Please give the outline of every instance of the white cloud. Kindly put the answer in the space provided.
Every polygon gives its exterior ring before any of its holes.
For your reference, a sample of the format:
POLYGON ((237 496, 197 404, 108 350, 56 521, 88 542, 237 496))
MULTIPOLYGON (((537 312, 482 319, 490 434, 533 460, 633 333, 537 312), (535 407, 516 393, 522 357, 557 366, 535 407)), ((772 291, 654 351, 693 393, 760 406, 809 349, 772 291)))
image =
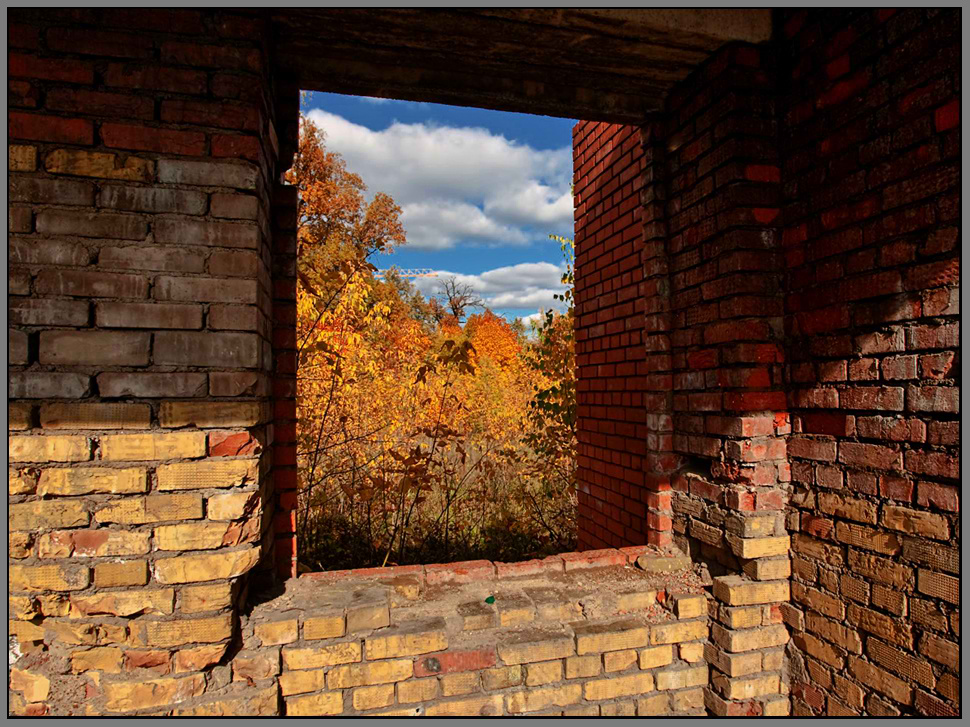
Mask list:
POLYGON ((372 97, 362 96, 357 99, 364 103, 379 105, 390 103, 391 99, 382 98, 378 97, 372 97))
POLYGON ((328 147, 342 154, 349 168, 363 178, 372 192, 382 191, 391 195, 404 211, 403 218, 410 246, 425 249, 445 249, 465 240, 498 245, 521 244, 545 238, 547 233, 571 234, 573 215, 569 186, 572 172, 571 147, 543 151, 508 139, 485 128, 440 126, 426 123, 407 124, 396 121, 378 132, 318 108, 307 114, 326 133, 328 147))
POLYGON ((447 278, 453 277, 460 283, 467 284, 482 297, 491 309, 518 309, 545 310, 551 308, 562 310, 564 304, 553 297, 557 294, 562 294, 565 289, 560 280, 565 268, 545 262, 535 263, 525 263, 493 269, 476 275, 459 274, 439 269, 437 278, 418 278, 414 280, 415 286, 426 296, 436 295, 447 278))

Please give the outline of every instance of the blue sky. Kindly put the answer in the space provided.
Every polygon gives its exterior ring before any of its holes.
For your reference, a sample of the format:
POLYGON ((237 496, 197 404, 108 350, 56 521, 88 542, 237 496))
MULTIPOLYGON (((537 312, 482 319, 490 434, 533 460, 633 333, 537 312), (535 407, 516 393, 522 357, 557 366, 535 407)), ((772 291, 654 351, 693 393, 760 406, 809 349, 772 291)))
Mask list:
POLYGON ((388 192, 402 208, 409 243, 394 253, 374 260, 377 267, 430 268, 440 272, 439 278, 414 281, 425 294, 433 294, 443 278, 452 274, 476 289, 494 311, 510 318, 531 316, 541 308, 559 307, 552 295, 561 291, 562 254, 558 243, 547 238, 551 232, 572 237, 571 168, 571 131, 575 120, 434 104, 409 102, 312 92, 304 108, 326 134, 328 147, 344 156, 349 170, 359 174, 368 186, 368 193, 388 192))

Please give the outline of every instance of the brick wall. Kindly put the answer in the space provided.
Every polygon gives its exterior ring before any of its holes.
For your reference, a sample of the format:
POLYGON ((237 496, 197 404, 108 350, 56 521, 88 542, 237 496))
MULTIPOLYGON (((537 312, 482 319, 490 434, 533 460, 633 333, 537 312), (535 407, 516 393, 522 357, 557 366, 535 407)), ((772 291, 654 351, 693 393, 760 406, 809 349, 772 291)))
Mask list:
POLYGON ((279 151, 261 19, 244 14, 173 11, 21 9, 11 16, 9 70, 9 462, 11 713, 98 714, 165 704, 200 694, 229 674, 220 664, 238 627, 238 605, 245 599, 243 575, 272 556, 271 417, 271 207, 279 151))
POLYGON ((789 520, 793 533, 792 607, 788 611, 797 656, 792 667, 793 709, 796 714, 959 715, 959 351, 960 15, 958 10, 915 10, 838 13, 788 13, 782 17, 788 93, 782 119, 784 218, 783 242, 787 273, 786 318, 794 431, 789 446, 794 492, 789 520))
POLYGON ((285 593, 255 607, 242 626, 242 650, 232 659, 233 687, 216 700, 175 709, 175 715, 227 713, 244 714, 410 716, 534 715, 553 716, 703 716, 703 688, 709 680, 704 644, 709 632, 708 601, 702 582, 669 558, 653 558, 653 566, 672 569, 671 575, 651 575, 631 565, 643 548, 567 554, 525 563, 504 564, 485 561, 311 574, 290 582, 285 593), (277 713, 275 706, 277 690, 282 699, 277 713))
POLYGON ((575 290, 578 425, 579 539, 582 548, 596 548, 641 544, 662 544, 659 533, 670 530, 663 490, 670 487, 649 475, 662 465, 653 454, 657 448, 647 438, 648 411, 654 411, 643 354, 644 338, 643 211, 640 199, 646 161, 638 128, 599 122, 581 122, 573 129, 576 261, 575 290))

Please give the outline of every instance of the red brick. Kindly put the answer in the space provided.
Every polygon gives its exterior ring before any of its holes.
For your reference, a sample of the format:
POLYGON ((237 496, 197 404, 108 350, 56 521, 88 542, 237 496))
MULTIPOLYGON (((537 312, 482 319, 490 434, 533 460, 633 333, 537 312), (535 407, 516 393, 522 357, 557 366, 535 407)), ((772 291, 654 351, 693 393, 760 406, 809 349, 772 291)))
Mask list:
POLYGON ((201 95, 207 93, 207 74, 201 71, 160 66, 154 64, 141 66, 125 63, 110 63, 105 74, 105 85, 136 89, 157 90, 188 94, 201 95))
POLYGON ((472 671, 489 668, 495 665, 496 661, 495 647, 473 650, 442 652, 416 657, 414 664, 414 677, 422 677, 459 672, 472 671))
POLYGON ((258 131, 260 127, 260 116, 257 108, 249 104, 230 103, 198 100, 172 99, 161 101, 161 119, 165 122, 183 124, 190 124, 250 131, 258 131))
POLYGON ((494 578, 495 570, 493 562, 482 560, 444 564, 425 565, 425 572, 426 582, 430 585, 437 583, 453 582, 460 583, 473 582, 481 580, 490 580, 494 578))
POLYGON ((53 116, 10 111, 8 115, 8 138, 13 139, 22 139, 84 145, 93 145, 94 137, 93 126, 91 121, 53 116))
POLYGON ((954 487, 936 483, 921 481, 917 487, 917 504, 926 507, 930 507, 949 512, 959 512, 959 491, 954 487))
POLYGON ((101 127, 101 136, 106 146, 116 148, 185 155, 200 156, 205 153, 205 135, 201 132, 183 131, 113 123, 104 123, 101 127))
POLYGON ((262 157, 262 149, 258 138, 246 135, 236 135, 214 134, 212 138, 212 156, 220 158, 237 158, 259 163, 262 157))
POLYGON ((208 451, 210 457, 244 456, 255 455, 262 451, 262 447, 259 441, 248 432, 210 432, 208 436, 208 451))
POLYGON ((102 115, 125 118, 152 119, 154 112, 154 101, 150 97, 95 91, 58 88, 48 92, 46 98, 47 109, 81 113, 88 115, 102 115))
POLYGON ((51 28, 47 33, 47 44, 51 49, 65 52, 99 56, 134 58, 150 58, 153 52, 152 44, 144 36, 99 30, 63 27, 51 28))
POLYGON ((959 126, 959 100, 954 100, 935 110, 934 114, 935 126, 937 132, 942 132, 959 126))
POLYGON ((259 50, 230 46, 205 45, 198 43, 168 41, 161 45, 161 58, 163 62, 189 66, 225 69, 234 69, 256 71, 260 70, 261 64, 261 55, 259 50))
POLYGON ((41 58, 31 55, 16 53, 9 53, 8 58, 8 75, 12 77, 20 77, 83 84, 93 84, 94 76, 93 66, 90 62, 73 59, 53 58, 41 58))

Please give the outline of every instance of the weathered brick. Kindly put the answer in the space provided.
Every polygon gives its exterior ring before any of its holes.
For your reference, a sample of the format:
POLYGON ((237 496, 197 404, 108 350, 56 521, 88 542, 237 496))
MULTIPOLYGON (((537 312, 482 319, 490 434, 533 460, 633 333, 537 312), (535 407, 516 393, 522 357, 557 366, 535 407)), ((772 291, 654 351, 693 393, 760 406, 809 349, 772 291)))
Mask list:
POLYGON ((97 376, 98 388, 103 397, 120 397, 159 398, 175 396, 189 397, 194 396, 205 396, 207 389, 207 377, 205 373, 133 373, 102 373, 97 376))
POLYGON ((172 677, 139 682, 111 682, 104 685, 105 702, 103 707, 109 712, 125 712, 144 709, 146 705, 161 706, 178 703, 202 694, 206 685, 205 675, 200 673, 181 677, 172 677))
POLYGON ((641 647, 648 645, 650 628, 638 621, 627 618, 607 623, 593 624, 578 622, 571 625, 576 636, 576 654, 581 655, 641 647))
POLYGON ((65 591, 82 590, 90 584, 90 569, 84 566, 41 565, 43 566, 9 566, 9 578, 10 590, 14 592, 35 591, 65 591))
MULTIPOLYGON (((262 646, 292 643, 299 638, 298 621, 294 619, 288 619, 256 624, 254 628, 254 633, 262 646)), ((312 689, 302 691, 313 691, 323 688, 322 672, 320 672, 320 685, 312 689)))
POLYGON ((505 643, 499 643, 497 647, 499 656, 505 664, 510 665, 533 663, 572 656, 576 653, 573 638, 567 635, 538 631, 526 631, 508 639, 505 643))
POLYGON ((35 204, 50 203, 91 207, 94 202, 95 188, 92 183, 72 180, 29 177, 15 177, 10 180, 9 187, 9 201, 14 202, 23 202, 35 204))
POLYGON ((100 563, 95 565, 94 572, 94 580, 96 588, 104 588, 128 586, 142 586, 147 584, 149 578, 147 561, 141 560, 112 563, 100 563))
POLYGON ((165 365, 182 365, 236 368, 256 368, 260 366, 260 340, 257 335, 244 333, 178 332, 163 331, 155 334, 153 356, 156 364, 165 365))
POLYGON ((259 213, 259 201, 257 197, 250 195, 215 193, 211 196, 210 205, 211 214, 216 217, 252 220, 256 220, 259 213))
POLYGON ((34 171, 36 168, 37 154, 37 147, 26 145, 12 145, 8 145, 8 171, 34 171))
POLYGON ((73 399, 82 398, 90 392, 90 376, 74 373, 43 372, 33 370, 29 372, 8 372, 8 394, 10 398, 27 399, 39 399, 62 398, 73 399))
POLYGON ((218 583, 209 585, 183 587, 181 593, 180 610, 185 613, 196 613, 219 610, 229 607, 233 601, 233 587, 231 583, 218 583))
MULTIPOLYGON (((123 159, 114 154, 73 149, 57 149, 48 154, 45 160, 45 168, 49 173, 99 178, 143 182, 152 182, 154 175, 154 164, 151 160, 128 156, 123 159)), ((114 237, 117 235, 106 234, 105 237, 114 237)))
POLYGON ((577 684, 531 690, 509 694, 506 699, 509 712, 515 714, 525 712, 532 712, 556 706, 560 707, 579 703, 583 697, 582 685, 577 684))
POLYGON ((684 621, 680 622, 656 625, 651 628, 651 644, 670 644, 706 638, 707 634, 707 625, 705 621, 684 621))
POLYGON ((913 643, 912 627, 907 623, 872 610, 850 603, 847 608, 847 618, 848 622, 869 633, 908 649, 912 649, 913 643))
POLYGON ((912 705, 913 691, 906 683, 891 675, 879 668, 854 656, 849 656, 849 670, 861 683, 887 696, 904 705, 912 705))
POLYGON ((160 408, 159 421, 162 427, 175 428, 190 426, 206 428, 247 427, 259 424, 263 418, 260 402, 174 402, 163 402, 160 408))
POLYGON ((10 503, 8 513, 8 522, 10 530, 21 531, 28 531, 87 526, 90 520, 90 515, 85 509, 83 502, 76 500, 40 500, 26 503, 10 503))
POLYGON ((182 556, 157 560, 154 565, 155 577, 158 582, 167 584, 174 583, 198 582, 236 577, 245 573, 259 561, 259 548, 248 548, 230 552, 221 551, 217 554, 182 556))
POLYGON ((188 489, 225 488, 255 483, 257 476, 258 460, 210 460, 188 463, 177 463, 159 466, 157 470, 157 486, 160 491, 188 489))
POLYGON ((20 299, 10 298, 9 319, 11 323, 23 325, 52 326, 86 326, 89 319, 89 305, 87 301, 39 299, 20 299))
POLYGON ((143 404, 73 404, 59 403, 57 404, 46 404, 40 407, 40 426, 45 429, 99 429, 103 430, 122 429, 149 429, 151 417, 150 406, 143 404))
POLYGON ((432 717, 443 716, 497 716, 502 714, 502 695, 493 695, 489 696, 479 696, 446 701, 439 701, 428 706, 425 711, 426 716, 432 717))
MULTIPOLYGON (((402 660, 388 660, 338 666, 330 670, 327 676, 327 685, 329 689, 339 689, 367 685, 382 684, 407 680, 412 676, 412 663, 409 659, 402 660)), ((284 660, 286 652, 284 649, 284 660)))
POLYGON ((950 530, 948 520, 943 516, 933 513, 888 504, 883 506, 881 521, 882 525, 893 530, 929 537, 940 540, 945 540, 949 539, 950 530))
POLYGON ((784 625, 772 625, 754 629, 734 630, 726 629, 718 624, 711 624, 711 633, 713 641, 726 650, 734 653, 786 645, 789 639, 788 631, 784 625))
POLYGON ((286 700, 286 716, 293 716, 316 717, 343 713, 343 700, 341 692, 321 692, 319 693, 286 700))
POLYGON ((202 517, 202 497, 192 494, 181 494, 177 495, 151 495, 144 497, 129 498, 109 503, 96 511, 95 516, 99 523, 140 524, 188 519, 198 519, 202 517))
POLYGON ((224 162, 163 160, 158 163, 158 180, 162 183, 214 187, 229 187, 247 190, 255 190, 258 176, 257 168, 251 164, 224 162))
POLYGON ((126 494, 147 492, 147 471, 140 469, 76 468, 67 469, 49 469, 42 472, 39 482, 38 495, 83 495, 95 493, 103 493, 126 494))
POLYGON ((917 574, 917 590, 921 593, 944 600, 956 605, 960 604, 960 597, 959 578, 920 568, 917 574))
POLYGON ((42 331, 40 335, 40 349, 39 360, 41 364, 62 365, 76 365, 95 364, 140 366, 149 364, 150 335, 146 333, 91 331, 42 331))
MULTIPOLYGON (((416 679, 397 683, 397 700, 402 704, 427 701, 433 700, 437 695, 437 690, 438 686, 437 679, 432 678, 416 679)), ((486 686, 486 690, 494 688, 486 686)))
POLYGON ((122 650, 117 647, 98 647, 80 651, 76 651, 71 654, 71 672, 76 673, 83 673, 89 671, 97 671, 116 674, 121 672, 122 664, 122 650))
POLYGON ((207 550, 236 545, 254 540, 258 534, 255 530, 256 522, 252 521, 252 527, 241 527, 225 522, 214 522, 204 521, 157 527, 154 531, 154 540, 156 549, 164 551, 191 550, 207 550))

